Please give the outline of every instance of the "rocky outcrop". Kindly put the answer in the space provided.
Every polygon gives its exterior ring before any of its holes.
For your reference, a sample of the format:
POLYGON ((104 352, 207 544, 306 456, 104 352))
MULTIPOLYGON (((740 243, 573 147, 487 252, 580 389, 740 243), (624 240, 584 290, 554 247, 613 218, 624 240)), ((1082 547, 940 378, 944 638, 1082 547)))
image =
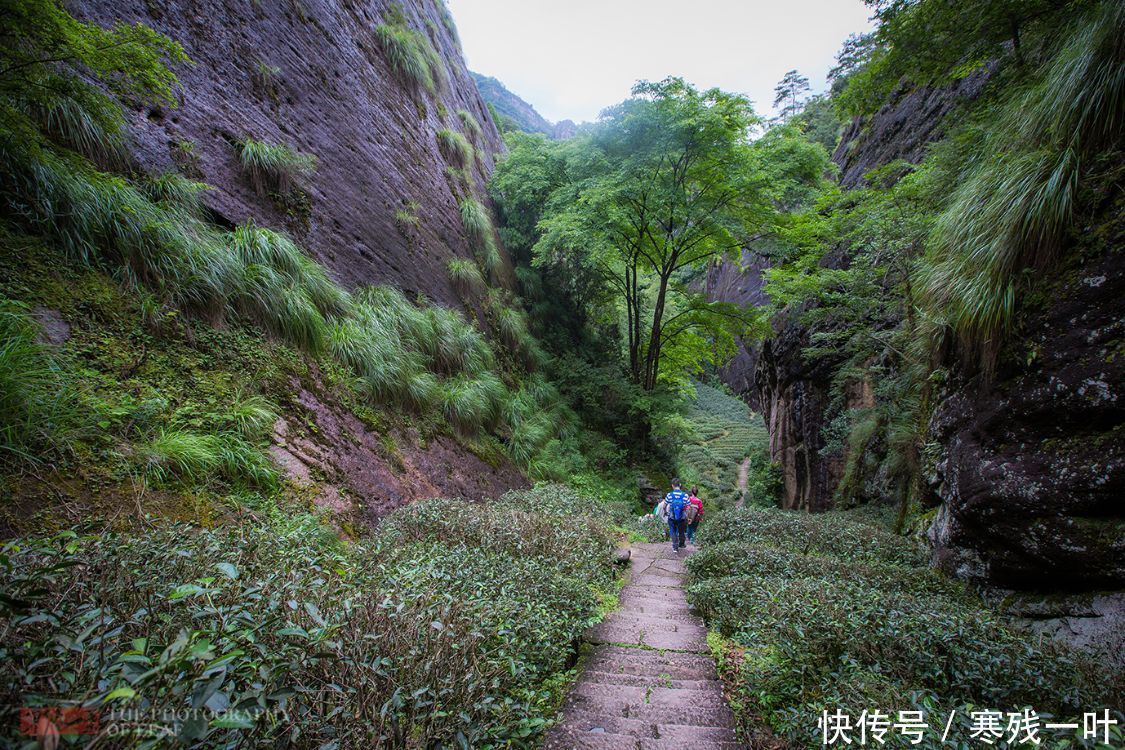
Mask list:
POLYGON ((276 425, 271 454, 290 479, 309 488, 314 502, 342 517, 354 516, 370 527, 387 513, 413 500, 437 497, 458 497, 473 501, 497 497, 509 489, 530 486, 514 465, 505 459, 493 466, 450 438, 439 436, 424 440, 412 430, 382 428, 364 422, 337 402, 315 382, 309 386, 293 381, 293 403, 301 419, 280 419, 276 425))
POLYGON ((484 100, 494 108, 498 115, 511 121, 511 125, 524 132, 543 134, 555 140, 562 140, 573 137, 578 131, 578 127, 572 120, 563 120, 556 124, 552 124, 538 113, 533 106, 511 91, 498 79, 473 72, 471 74, 484 100))
MULTIPOLYGON (((447 263, 453 257, 474 257, 460 217, 459 202, 472 194, 486 201, 485 181, 503 141, 464 63, 453 24, 441 0, 295 0, 286 3, 225 0, 161 3, 144 0, 78 0, 67 5, 81 18, 102 24, 143 22, 180 43, 194 63, 175 70, 182 84, 178 108, 137 110, 129 113, 131 150, 139 167, 153 173, 177 170, 211 186, 204 199, 214 221, 231 226, 248 220, 274 228, 284 228, 344 286, 389 284, 447 306, 461 305, 448 280, 447 263), (315 173, 298 179, 294 193, 261 195, 244 175, 239 160, 239 145, 249 138, 316 156, 315 173), (441 60, 434 93, 397 77, 378 38, 377 27, 389 22, 423 35, 441 60), (450 167, 436 140, 442 127, 461 132, 474 143, 476 158, 467 165, 467 178, 450 167)), ((450 438, 424 439, 404 429, 388 433, 364 424, 329 391, 294 382, 293 406, 303 416, 278 422, 272 454, 291 481, 311 487, 313 499, 344 517, 372 523, 398 505, 423 497, 489 498, 527 482, 512 464, 496 456, 495 467, 450 438)))
MULTIPOLYGON (((743 307, 756 307, 768 303, 768 297, 764 291, 763 271, 769 267, 769 260, 759 253, 756 247, 744 248, 738 263, 723 259, 709 268, 705 284, 706 295, 709 300, 734 303, 743 307)), ((756 345, 739 340, 736 356, 719 371, 720 380, 745 399, 755 411, 760 410, 760 404, 754 384, 754 376, 759 354, 756 345)))
POLYGON ((1075 591, 1125 587, 1125 361, 1125 285, 1117 253, 1103 250, 1100 258, 1074 267, 1045 297, 1053 301, 1044 311, 1025 317, 1021 335, 1014 336, 1001 369, 991 385, 980 378, 955 382, 935 410, 929 439, 943 448, 930 484, 942 504, 929 531, 937 564, 956 575, 1012 589, 1075 591))
POLYGON ((847 188, 860 187, 864 182, 864 175, 871 170, 897 160, 919 163, 924 157, 927 146, 942 136, 947 115, 963 101, 979 95, 992 71, 985 68, 940 88, 901 88, 892 95, 889 101, 873 115, 854 119, 843 132, 833 158, 840 168, 840 184, 847 188))
POLYGON ((250 219, 270 227, 287 227, 342 285, 389 283, 445 304, 459 304, 447 278, 446 263, 452 256, 472 257, 457 207, 465 189, 448 171, 434 134, 443 127, 464 130, 458 110, 469 112, 482 130, 478 162, 469 166, 477 195, 485 196, 484 178, 503 143, 464 64, 452 25, 439 0, 406 0, 255 2, 216 0, 166 3, 143 0, 77 0, 69 5, 78 16, 101 24, 143 22, 181 43, 194 63, 175 70, 182 83, 180 107, 131 112, 135 155, 144 169, 155 172, 180 169, 212 186, 205 201, 218 220, 232 225, 250 219), (287 199, 259 195, 241 172, 237 144, 246 138, 285 145, 318 158, 315 174, 299 182, 300 195, 287 199), (441 58, 447 83, 436 96, 399 80, 375 36, 377 25, 386 22, 393 8, 400 10, 408 26, 426 36, 441 58))
MULTIPOLYGON (((810 364, 802 352, 809 344, 811 332, 800 321, 796 311, 792 311, 775 324, 775 335, 764 343, 758 353, 747 347, 723 374, 726 382, 765 415, 770 432, 771 456, 780 465, 785 479, 783 505, 816 512, 831 508, 833 495, 842 476, 843 456, 821 454, 832 375, 838 363, 825 356, 810 364), (752 379, 747 375, 748 367, 754 366, 752 379)), ((980 71, 941 89, 900 89, 876 114, 853 121, 845 131, 833 158, 841 170, 840 182, 846 188, 862 187, 864 173, 898 159, 917 162, 924 158, 926 146, 942 134, 948 114, 963 100, 979 95, 989 71, 980 71)), ((840 246, 822 261, 827 267, 844 268, 848 262, 848 249, 840 246)), ((849 396, 845 408, 862 405, 866 398, 861 387, 849 396)), ((755 304, 751 293, 748 304, 755 304)))

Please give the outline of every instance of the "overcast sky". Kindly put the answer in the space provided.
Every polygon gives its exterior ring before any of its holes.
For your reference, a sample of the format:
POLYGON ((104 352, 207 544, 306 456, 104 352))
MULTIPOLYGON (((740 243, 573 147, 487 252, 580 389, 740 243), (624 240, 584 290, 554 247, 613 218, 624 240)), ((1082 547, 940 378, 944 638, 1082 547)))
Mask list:
POLYGON ((814 93, 825 88, 825 77, 843 40, 851 33, 870 29, 867 9, 859 0, 445 0, 457 23, 469 67, 476 72, 496 77, 553 123, 562 119, 593 120, 602 108, 625 99, 637 79, 657 80, 676 74, 702 88, 714 86, 748 95, 760 114, 772 114, 773 88, 786 71, 795 68, 808 77, 814 93))

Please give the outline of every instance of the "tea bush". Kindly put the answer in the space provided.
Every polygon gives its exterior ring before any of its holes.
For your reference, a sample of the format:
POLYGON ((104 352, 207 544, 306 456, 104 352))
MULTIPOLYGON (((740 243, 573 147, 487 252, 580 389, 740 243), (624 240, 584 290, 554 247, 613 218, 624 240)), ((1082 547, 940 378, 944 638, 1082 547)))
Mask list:
POLYGON ((599 596, 612 586, 611 538, 600 525, 567 525, 508 501, 505 507, 430 500, 397 510, 374 539, 343 545, 314 518, 297 512, 284 523, 203 529, 182 524, 159 527, 146 534, 61 535, 8 542, 2 551, 0 659, 7 665, 0 686, 0 736, 6 746, 19 746, 15 705, 82 705, 103 713, 103 729, 122 733, 104 746, 162 747, 173 740, 196 747, 273 746, 312 747, 529 746, 551 715, 539 686, 571 663, 580 634, 599 614, 599 596), (141 710, 152 722, 129 721, 125 709, 141 710))
MULTIPOLYGON (((1089 657, 1071 651, 1054 642, 1015 631, 990 612, 962 583, 947 579, 928 567, 926 556, 913 540, 899 537, 839 513, 814 515, 749 508, 719 513, 702 531, 704 550, 688 559, 689 599, 720 639, 714 643, 723 654, 719 664, 745 732, 762 722, 795 746, 821 747, 823 739, 816 725, 822 710, 841 710, 855 718, 864 710, 924 710, 928 715, 947 716, 955 707, 967 725, 955 725, 950 736, 956 741, 969 742, 969 708, 1009 711, 1031 706, 1042 715, 1067 716, 1113 705, 1114 685, 1089 657)), ((939 747, 940 732, 930 732, 919 747, 939 747)))

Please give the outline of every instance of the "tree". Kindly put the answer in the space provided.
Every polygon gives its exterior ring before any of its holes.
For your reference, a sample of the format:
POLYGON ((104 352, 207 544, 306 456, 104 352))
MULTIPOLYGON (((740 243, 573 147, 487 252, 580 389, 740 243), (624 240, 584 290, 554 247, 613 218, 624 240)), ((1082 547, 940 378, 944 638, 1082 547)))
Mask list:
POLYGON ((700 92, 680 79, 673 78, 657 83, 641 82, 634 89, 632 99, 609 109, 590 141, 597 170, 565 193, 564 206, 543 221, 544 235, 536 246, 537 263, 549 266, 577 256, 600 274, 601 280, 621 300, 629 371, 635 382, 650 391, 657 385, 662 355, 690 334, 727 331, 730 312, 694 299, 679 282, 683 275, 717 257, 738 252, 764 206, 753 170, 747 132, 757 120, 747 99, 715 89, 700 92), (665 328, 668 313, 675 317, 676 326, 665 328))
POLYGON ((876 44, 874 32, 850 34, 844 42, 836 57, 836 64, 828 71, 827 80, 834 94, 839 93, 846 84, 848 78, 868 61, 876 44))
POLYGON ((806 99, 805 95, 810 89, 808 78, 799 74, 798 70, 789 70, 775 88, 774 108, 778 110, 777 121, 785 121, 799 112, 806 99))
MULTIPOLYGON (((758 120, 746 98, 714 89, 701 92, 675 77, 658 83, 639 82, 629 100, 609 109, 593 132, 567 142, 563 181, 544 202, 537 230, 541 235, 533 248, 534 264, 543 269, 584 269, 598 280, 583 291, 588 299, 603 300, 622 331, 622 351, 631 379, 648 392, 662 382, 678 382, 686 371, 721 362, 734 350, 735 339, 759 325, 758 313, 707 301, 700 292, 698 278, 715 259, 737 256, 749 239, 774 230, 783 212, 804 201, 804 186, 820 183, 830 168, 824 150, 806 141, 797 127, 775 128, 752 144, 747 134, 758 120)), ((508 163, 500 169, 502 185, 505 173, 546 174, 540 159, 520 154, 524 166, 508 163)))
POLYGON ((805 136, 810 142, 821 144, 830 155, 835 149, 842 130, 842 125, 828 97, 823 95, 817 95, 807 101, 796 119, 800 121, 804 127, 805 136))

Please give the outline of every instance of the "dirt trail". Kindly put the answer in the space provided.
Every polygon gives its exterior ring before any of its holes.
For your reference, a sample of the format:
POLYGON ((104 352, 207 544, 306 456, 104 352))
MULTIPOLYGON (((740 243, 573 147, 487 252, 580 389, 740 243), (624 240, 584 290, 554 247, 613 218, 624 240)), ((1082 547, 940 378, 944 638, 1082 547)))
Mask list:
POLYGON ((738 480, 739 498, 736 502, 736 507, 740 508, 744 506, 748 484, 748 474, 751 460, 748 456, 742 462, 739 467, 738 474, 738 480))
POLYGON ((733 730, 733 717, 724 699, 706 641, 706 628, 686 603, 684 553, 675 554, 667 543, 635 544, 632 548, 630 580, 620 593, 621 608, 587 633, 587 640, 595 646, 583 672, 563 706, 560 722, 550 731, 543 745, 546 750, 588 749, 603 750, 742 750, 733 730))

